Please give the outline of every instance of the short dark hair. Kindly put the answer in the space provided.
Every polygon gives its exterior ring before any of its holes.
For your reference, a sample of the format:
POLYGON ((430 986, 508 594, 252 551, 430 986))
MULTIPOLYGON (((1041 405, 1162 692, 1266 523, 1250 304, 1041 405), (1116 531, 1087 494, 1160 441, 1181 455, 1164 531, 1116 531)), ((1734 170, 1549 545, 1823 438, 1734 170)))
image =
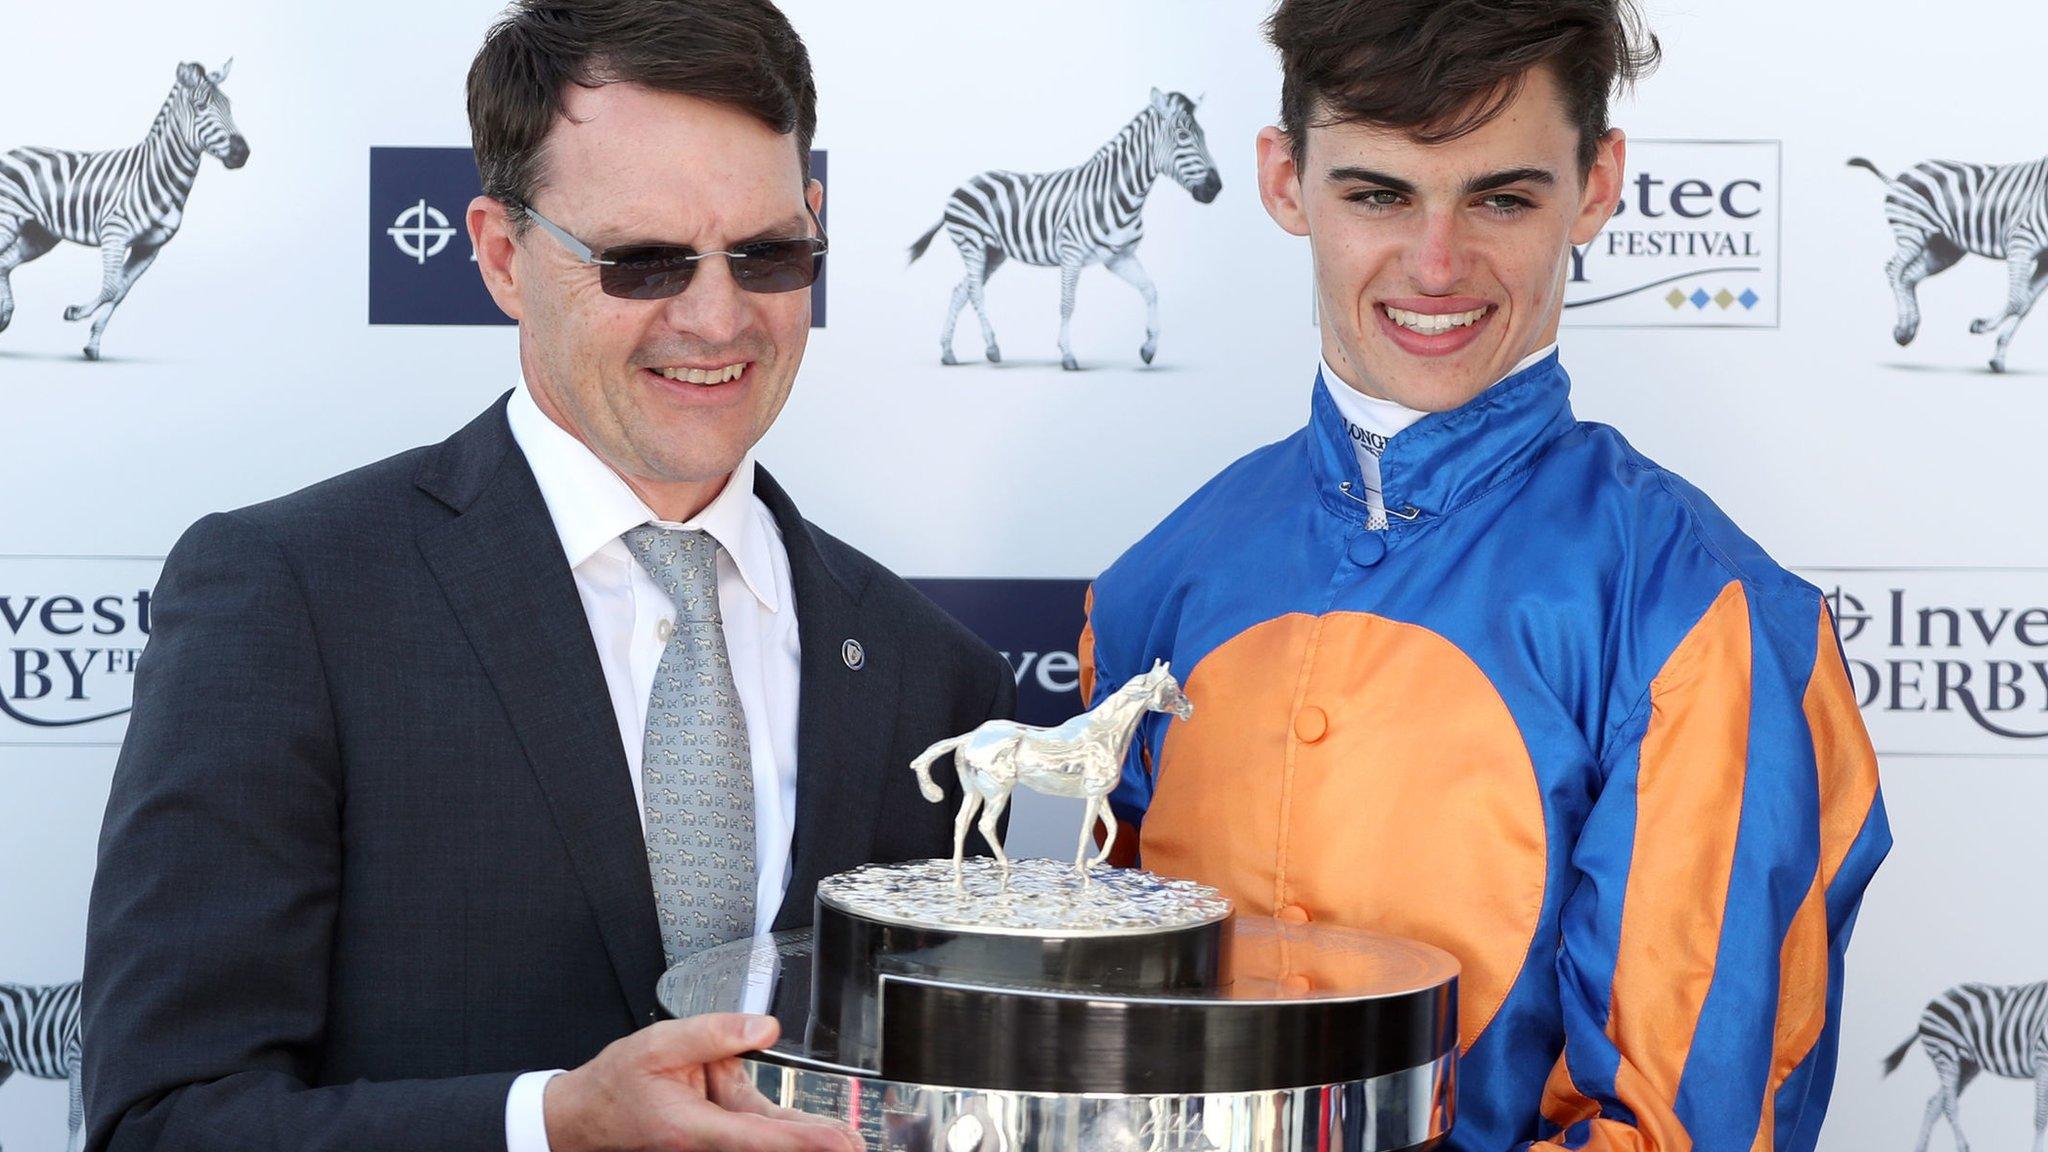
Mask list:
POLYGON ((1356 122, 1402 131, 1425 145, 1456 139, 1489 123, 1514 99, 1531 68, 1549 65, 1559 83, 1567 115, 1578 129, 1581 173, 1592 168, 1600 139, 1608 133, 1608 100, 1617 87, 1629 87, 1655 67, 1662 53, 1657 38, 1647 30, 1633 0, 1281 0, 1265 25, 1283 66, 1281 122, 1299 164, 1309 126, 1356 122))
POLYGON ((788 20, 769 0, 520 0, 490 29, 467 75, 467 104, 474 153, 484 193, 508 205, 518 226, 541 180, 544 141, 563 112, 567 84, 595 87, 624 82, 698 97, 742 110, 783 134, 793 134, 804 179, 809 180, 809 154, 816 123, 816 93, 807 50, 788 20))

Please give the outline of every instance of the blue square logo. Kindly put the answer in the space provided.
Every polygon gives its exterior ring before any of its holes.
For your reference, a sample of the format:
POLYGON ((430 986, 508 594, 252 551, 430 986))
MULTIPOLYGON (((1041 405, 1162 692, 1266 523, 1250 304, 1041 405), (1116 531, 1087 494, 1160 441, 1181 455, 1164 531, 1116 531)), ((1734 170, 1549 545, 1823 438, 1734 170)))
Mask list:
POLYGON ((925 578, 911 581, 919 590, 998 651, 1008 662, 1018 687, 1017 719, 1028 724, 1055 725, 1084 710, 1079 693, 1080 666, 1077 645, 1084 623, 1088 580, 964 578, 925 578))

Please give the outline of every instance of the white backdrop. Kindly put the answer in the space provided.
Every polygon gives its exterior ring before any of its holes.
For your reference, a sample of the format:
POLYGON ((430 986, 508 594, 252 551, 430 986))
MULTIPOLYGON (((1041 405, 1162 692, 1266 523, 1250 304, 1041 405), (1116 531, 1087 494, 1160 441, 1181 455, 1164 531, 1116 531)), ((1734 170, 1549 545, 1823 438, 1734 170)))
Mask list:
MULTIPOLYGON (((2048 933, 2038 889, 2043 742, 1987 729, 1938 684, 1940 660, 1971 665, 1978 694, 2004 660, 2032 693, 1993 720, 2010 732, 2048 730, 2048 671, 2015 622, 2048 601, 2048 535, 2040 531, 2038 444, 2048 408, 2048 332, 2020 330, 2006 376, 1984 371, 1991 341, 1965 329, 2004 300, 2004 268, 1975 257, 1923 285, 1920 339, 1895 346, 1882 187, 1851 156, 1895 173, 1927 157, 2009 162, 2048 153, 2035 69, 2013 66, 2048 36, 2048 11, 2029 0, 1951 0, 1934 19, 1918 0, 1657 2, 1649 9, 1668 61, 1615 116, 1660 182, 1754 180, 1759 216, 1685 222, 1742 235, 1752 272, 1681 279, 1680 292, 1757 289, 1759 305, 1630 302, 1574 309, 1562 343, 1580 417, 1619 425, 1647 453, 1699 483, 1775 555, 1872 617, 1848 649, 1883 679, 1869 708, 1898 846, 1869 894, 1852 950, 1839 1080, 1824 1148, 1909 1150, 1934 1075, 1918 1052, 1887 1082, 1877 1060, 1911 1032, 1926 999, 1955 982, 2048 980, 2048 933), (1940 618, 1924 644, 1913 611, 1953 608, 1959 636, 1940 618), (1898 645, 1886 616, 1896 591, 1908 614, 1898 645)), ((1087 578, 1222 464, 1302 421, 1315 354, 1306 247, 1268 222, 1252 188, 1252 136, 1277 107, 1277 69, 1257 34, 1265 0, 1044 0, 1031 4, 785 2, 817 65, 833 245, 829 316, 763 456, 811 517, 912 577, 1087 578), (1148 206, 1143 257, 1163 299, 1159 361, 1138 367, 1143 306, 1101 269, 1083 275, 1073 340, 1086 372, 1058 371, 1056 272, 1006 265, 987 290, 1006 363, 982 365, 971 317, 955 341, 965 365, 942 368, 934 345, 959 260, 942 236, 915 266, 903 260, 960 179, 986 168, 1045 169, 1080 162, 1139 110, 1152 86, 1205 96, 1199 113, 1225 187, 1206 207, 1163 180, 1148 206)), ((206 159, 179 234, 109 326, 100 364, 79 358, 84 332, 59 314, 97 288, 97 254, 68 245, 12 274, 19 310, 0 347, 0 696, 70 719, 125 705, 125 657, 100 655, 78 701, 57 662, 50 694, 35 699, 37 651, 141 648, 137 596, 182 528, 207 511, 250 503, 450 432, 514 382, 510 328, 367 325, 368 247, 390 242, 367 216, 372 146, 466 144, 462 75, 496 5, 368 1, 313 9, 236 0, 39 5, 3 0, 10 53, 0 69, 0 146, 121 147, 146 131, 182 60, 235 64, 225 86, 252 157, 238 172, 206 159), (48 628, 34 613, 68 595, 83 609, 48 628), (91 612, 98 597, 127 598, 118 630, 91 612), (77 619, 109 631, 63 635, 77 619)), ((94 845, 121 720, 40 729, 0 717, 0 984, 76 980, 94 845)), ((17 1077, 0 1088, 0 1146, 29 1151, 63 1146, 63 1085, 17 1077)), ((2016 1082, 1978 1082, 1966 1100, 1967 1130, 1986 1148, 2031 1138, 2031 1092, 2016 1082)), ((1729 263, 1588 260, 1602 290, 1729 263)), ((1012 839, 1052 854, 1071 841, 1064 811, 1025 809, 1012 839)))

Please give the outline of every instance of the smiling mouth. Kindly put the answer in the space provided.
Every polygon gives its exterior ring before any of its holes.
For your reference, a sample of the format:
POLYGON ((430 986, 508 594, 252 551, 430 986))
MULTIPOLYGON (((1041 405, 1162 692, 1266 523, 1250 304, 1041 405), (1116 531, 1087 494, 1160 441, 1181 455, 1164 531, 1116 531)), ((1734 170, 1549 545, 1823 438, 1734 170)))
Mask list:
POLYGON ((1397 326, 1423 336, 1436 336, 1475 324, 1486 317, 1493 309, 1490 305, 1469 311, 1453 313, 1423 313, 1382 305, 1383 313, 1397 326))
POLYGON ((739 379, 750 366, 750 362, 740 362, 719 367, 707 368, 672 367, 649 370, 671 381, 709 386, 716 385, 739 379))

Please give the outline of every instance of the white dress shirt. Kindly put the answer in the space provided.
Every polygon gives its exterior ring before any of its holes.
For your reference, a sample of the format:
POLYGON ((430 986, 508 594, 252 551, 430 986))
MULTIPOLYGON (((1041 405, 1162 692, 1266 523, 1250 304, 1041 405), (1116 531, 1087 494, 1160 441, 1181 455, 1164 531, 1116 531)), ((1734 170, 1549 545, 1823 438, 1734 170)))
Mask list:
MULTIPOLYGON (((1361 391, 1337 373, 1325 359, 1320 362, 1321 373, 1333 401, 1346 422, 1348 433, 1360 463, 1368 509, 1368 529, 1383 530, 1387 525, 1381 478, 1381 458, 1389 441, 1396 435, 1429 414, 1361 391)), ((1520 361, 1507 375, 1512 376, 1536 364, 1556 350, 1557 344, 1553 341, 1520 361)))
MULTIPOLYGON (((789 878, 796 798, 796 749, 800 655, 791 571, 779 527, 754 490, 755 462, 749 453, 716 498, 695 516, 680 524, 659 520, 632 489, 585 445, 541 412, 522 380, 507 406, 511 431, 531 468, 561 542, 591 632, 615 716, 644 835, 645 821, 642 768, 646 713, 655 675, 674 623, 675 606, 628 550, 621 534, 643 524, 702 530, 718 541, 717 584, 725 641, 746 726, 754 778, 756 858, 755 931, 768 932, 781 906, 789 878)), ((549 1152, 542 1105, 544 1086, 557 1070, 523 1074, 512 1085, 506 1111, 508 1152, 549 1152)))

